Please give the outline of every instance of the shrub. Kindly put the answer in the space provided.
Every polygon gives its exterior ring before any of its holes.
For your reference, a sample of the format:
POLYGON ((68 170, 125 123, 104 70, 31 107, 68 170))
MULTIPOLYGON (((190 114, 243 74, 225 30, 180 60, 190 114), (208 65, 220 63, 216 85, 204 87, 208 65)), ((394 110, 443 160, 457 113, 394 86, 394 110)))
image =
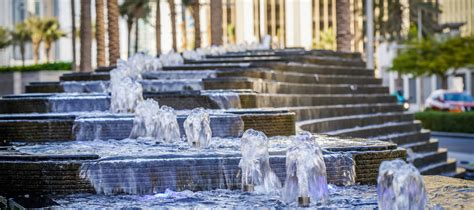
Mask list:
POLYGON ((62 71, 67 70, 71 70, 73 65, 69 62, 57 62, 55 63, 49 63, 39 64, 24 66, 14 66, 0 67, 0 72, 14 72, 19 71, 23 72, 28 71, 34 71, 51 70, 56 71, 54 70, 62 71))
POLYGON ((451 132, 470 133, 474 133, 474 112, 469 112, 455 113, 436 111, 426 111, 424 112, 419 112, 415 114, 415 118, 421 121, 424 128, 429 129, 434 131, 451 132))

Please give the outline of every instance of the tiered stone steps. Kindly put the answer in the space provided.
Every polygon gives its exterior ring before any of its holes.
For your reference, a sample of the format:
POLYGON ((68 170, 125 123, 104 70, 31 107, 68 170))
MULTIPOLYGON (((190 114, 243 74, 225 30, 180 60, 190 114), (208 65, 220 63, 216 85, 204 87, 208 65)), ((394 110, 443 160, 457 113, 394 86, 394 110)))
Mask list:
MULTIPOLYGON (((430 174, 435 173, 457 175, 459 171, 455 169, 451 170, 453 163, 447 160, 446 150, 438 147, 438 142, 430 139, 429 131, 422 130, 419 122, 413 120, 412 114, 403 113, 403 109, 381 84, 381 80, 374 77, 374 70, 365 68, 365 64, 359 53, 344 53, 328 51, 312 51, 290 55, 271 53, 252 56, 252 53, 217 56, 211 56, 201 61, 187 61, 187 65, 181 66, 164 68, 162 72, 144 73, 143 78, 147 80, 164 80, 184 72, 209 71, 209 75, 202 77, 202 88, 207 90, 234 89, 246 90, 236 93, 240 100, 240 108, 247 109, 260 108, 285 109, 294 112, 298 127, 312 132, 349 137, 356 137, 377 139, 394 142, 408 149, 414 153, 413 162, 423 173, 430 174)), ((200 106, 211 108, 218 108, 211 100, 199 94, 181 94, 145 93, 145 98, 157 99, 162 104, 184 109, 200 106)), ((64 92, 64 82, 77 81, 106 81, 110 78, 107 70, 93 73, 73 73, 64 75, 59 83, 51 83, 33 84, 26 88, 28 92, 64 92)), ((19 106, 27 106, 22 110, 28 110, 28 105, 11 105, 9 112, 0 109, 0 113, 9 113, 19 106)), ((12 98, 4 98, 0 103, 7 103, 12 98)), ((109 97, 104 94, 104 103, 108 103, 109 97)), ((44 108, 45 112, 52 111, 44 108)))
POLYGON ((268 63, 260 66, 273 69, 272 72, 261 73, 265 70, 247 70, 228 72, 218 74, 218 79, 207 79, 204 83, 207 89, 229 89, 240 88, 253 90, 262 94, 257 94, 253 100, 248 96, 240 96, 243 107, 287 107, 296 113, 297 127, 313 132, 341 136, 379 139, 394 142, 410 150, 414 165, 418 167, 423 174, 431 174, 458 175, 464 171, 456 169, 455 161, 447 159, 447 149, 439 148, 438 141, 429 137, 429 131, 422 130, 420 122, 414 121, 412 114, 403 113, 401 106, 396 104, 394 98, 388 94, 388 90, 381 88, 380 81, 373 77, 373 71, 365 68, 365 63, 354 55, 334 54, 330 56, 312 56, 301 58, 287 64, 281 63, 268 63), (243 75, 254 79, 241 79, 243 75))

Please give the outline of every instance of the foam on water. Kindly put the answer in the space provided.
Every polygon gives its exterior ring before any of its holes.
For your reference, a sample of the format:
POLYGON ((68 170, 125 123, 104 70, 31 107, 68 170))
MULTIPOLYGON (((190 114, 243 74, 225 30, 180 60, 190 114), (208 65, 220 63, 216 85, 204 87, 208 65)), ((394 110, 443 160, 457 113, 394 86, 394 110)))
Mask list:
POLYGON ((240 148, 242 156, 239 165, 242 171, 242 186, 247 185, 251 185, 255 186, 255 190, 258 192, 273 194, 279 194, 281 187, 281 183, 279 179, 272 170, 270 166, 268 147, 268 140, 266 135, 262 132, 249 129, 242 135, 240 148))
MULTIPOLYGON (((215 190, 192 192, 186 190, 178 192, 168 189, 163 192, 149 195, 117 195, 113 196, 90 194, 76 194, 57 197, 53 200, 58 203, 58 208, 91 209, 116 208, 127 209, 133 208, 134 209, 154 209, 158 208, 169 209, 188 209, 192 206, 193 209, 253 209, 257 208, 264 209, 295 209, 299 207, 294 203, 288 204, 281 201, 278 195, 246 193, 236 190, 219 189, 215 190)), ((377 205, 375 186, 359 185, 354 186, 342 187, 333 186, 330 189, 329 199, 326 205, 311 204, 308 208, 347 209, 375 209, 377 205)))
POLYGON ((317 143, 314 136, 308 132, 301 132, 292 139, 292 143, 289 147, 286 154, 286 169, 287 175, 283 192, 283 199, 287 202, 294 202, 300 197, 310 197, 312 202, 320 202, 324 203, 328 197, 328 188, 326 171, 326 167, 321 149, 317 143))
POLYGON ((161 55, 160 58, 159 58, 163 66, 176 66, 184 64, 184 60, 182 56, 178 53, 174 53, 172 50, 171 52, 164 54, 161 55))
POLYGON ((400 209, 425 209, 427 202, 427 195, 422 176, 416 168, 412 165, 408 164, 401 160, 394 160, 392 161, 383 161, 379 169, 379 173, 377 183, 377 187, 378 205, 380 209, 391 209, 395 210, 400 209))
POLYGON ((208 147, 212 136, 212 132, 210 126, 210 120, 209 113, 205 109, 201 108, 194 108, 191 112, 187 118, 184 123, 184 127, 186 135, 187 140, 189 144, 197 147, 204 148, 208 147))

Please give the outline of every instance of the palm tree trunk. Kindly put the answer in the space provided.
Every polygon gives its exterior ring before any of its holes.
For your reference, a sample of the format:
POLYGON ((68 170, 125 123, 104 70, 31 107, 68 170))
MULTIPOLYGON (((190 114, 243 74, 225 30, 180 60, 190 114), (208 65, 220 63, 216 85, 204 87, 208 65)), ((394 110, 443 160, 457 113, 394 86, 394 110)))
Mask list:
POLYGON ((157 55, 160 55, 161 53, 161 16, 160 18, 161 14, 160 0, 157 0, 156 11, 155 23, 156 37, 156 45, 157 55))
POLYGON ((108 28, 108 35, 109 43, 108 41, 109 49, 109 65, 114 66, 112 65, 116 65, 117 61, 120 57, 120 53, 119 26, 118 19, 119 21, 119 10, 117 0, 107 0, 107 6, 108 28))
POLYGON ((182 8, 182 27, 181 25, 183 35, 182 40, 182 47, 183 49, 187 49, 187 28, 186 11, 187 9, 185 5, 183 5, 182 8))
POLYGON ((131 38, 132 31, 131 33, 133 26, 133 21, 128 23, 127 24, 127 57, 130 57, 131 55, 131 48, 132 48, 131 44, 131 40, 132 36, 131 38))
POLYGON ((172 37, 172 47, 174 51, 177 51, 177 41, 176 24, 176 15, 175 4, 174 0, 168 0, 169 6, 170 7, 171 19, 172 37))
POLYGON ((223 43, 223 22, 222 18, 223 13, 222 8, 222 0, 211 0, 210 4, 211 18, 211 45, 222 45, 223 43))
POLYGON ((336 3, 336 28, 337 46, 337 50, 340 51, 347 51, 345 52, 351 51, 351 45, 352 37, 351 33, 350 28, 351 21, 350 0, 337 0, 336 3))
POLYGON ((91 13, 91 0, 81 0, 80 31, 80 71, 84 72, 92 70, 92 60, 91 56, 92 50, 92 36, 91 13))
POLYGON ((138 53, 139 43, 139 20, 137 17, 135 20, 135 48, 134 50, 135 54, 138 53))
POLYGON ((71 34, 72 42, 72 70, 75 71, 76 69, 76 30, 75 13, 75 0, 71 0, 71 9, 72 27, 72 36, 71 34))
POLYGON ((50 61, 51 53, 51 49, 50 51, 51 47, 51 44, 47 42, 45 42, 44 45, 45 50, 46 62, 49 63, 50 61))
POLYGON ((33 52, 34 64, 38 64, 39 56, 39 49, 40 45, 39 41, 38 43, 36 42, 31 43, 33 44, 33 52))
POLYGON ((22 63, 22 66, 25 66, 25 43, 21 42, 19 48, 20 46, 20 51, 22 63))
POLYGON ((200 12, 200 7, 199 0, 194 0, 192 5, 194 24, 195 28, 194 33, 195 43, 194 48, 200 48, 201 46, 201 36, 200 19, 200 15, 199 10, 200 12))
POLYGON ((106 55, 105 36, 105 23, 104 10, 105 6, 104 4, 104 0, 95 0, 96 2, 96 34, 95 32, 97 47, 97 66, 106 66, 106 55))

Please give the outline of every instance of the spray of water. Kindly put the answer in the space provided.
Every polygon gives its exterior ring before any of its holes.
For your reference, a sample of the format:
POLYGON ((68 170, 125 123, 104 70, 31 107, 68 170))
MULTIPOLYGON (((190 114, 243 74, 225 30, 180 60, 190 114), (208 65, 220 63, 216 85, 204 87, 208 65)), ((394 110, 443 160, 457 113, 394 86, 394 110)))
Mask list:
POLYGON ((176 53, 172 51, 171 52, 164 54, 161 55, 159 59, 160 59, 162 65, 165 66, 174 66, 181 65, 184 63, 184 59, 183 58, 179 53, 176 53))
POLYGON ((111 71, 110 74, 111 79, 110 80, 109 90, 111 93, 111 110, 114 112, 133 112, 138 103, 143 100, 143 89, 141 85, 138 81, 141 77, 140 73, 136 71, 125 61, 119 61, 117 68, 111 71))
POLYGON ((401 160, 395 160, 391 161, 383 161, 379 169, 378 182, 377 187, 378 203, 379 209, 391 209, 395 210, 402 209, 425 209, 427 201, 427 196, 422 177, 417 169, 412 164, 408 164, 401 160))
POLYGON ((135 114, 133 123, 133 127, 129 138, 148 137, 153 137, 156 135, 156 131, 159 126, 156 120, 160 112, 160 108, 158 102, 152 99, 147 99, 147 100, 140 102, 137 106, 135 110, 135 114))
POLYGON ((326 202, 328 195, 328 189, 327 182, 326 167, 321 149, 318 145, 314 136, 308 132, 301 132, 292 139, 292 142, 286 153, 286 173, 287 173, 285 185, 283 191, 283 200, 288 203, 296 201, 299 198, 310 198, 312 202, 326 202))
POLYGON ((156 119, 159 126, 156 130, 155 138, 160 141, 167 143, 175 143, 180 140, 180 134, 179 127, 175 110, 173 108, 166 106, 162 106, 159 111, 159 113, 156 119))
POLYGON ((205 109, 201 108, 194 108, 191 112, 187 118, 184 123, 184 128, 188 143, 194 147, 205 148, 209 145, 212 135, 210 124, 210 120, 209 113, 205 109))
POLYGON ((155 139, 161 142, 170 143, 176 142, 180 140, 179 126, 177 121, 177 117, 175 111, 171 107, 163 106, 160 109, 158 102, 152 99, 148 99, 139 103, 136 108, 133 126, 130 136, 130 138, 146 137, 150 137, 155 139))
POLYGON ((251 129, 248 129, 243 135, 241 139, 241 143, 240 147, 242 158, 238 164, 242 171, 242 187, 249 186, 254 187, 255 191, 270 194, 278 194, 281 188, 281 182, 270 167, 267 136, 262 132, 251 129))

